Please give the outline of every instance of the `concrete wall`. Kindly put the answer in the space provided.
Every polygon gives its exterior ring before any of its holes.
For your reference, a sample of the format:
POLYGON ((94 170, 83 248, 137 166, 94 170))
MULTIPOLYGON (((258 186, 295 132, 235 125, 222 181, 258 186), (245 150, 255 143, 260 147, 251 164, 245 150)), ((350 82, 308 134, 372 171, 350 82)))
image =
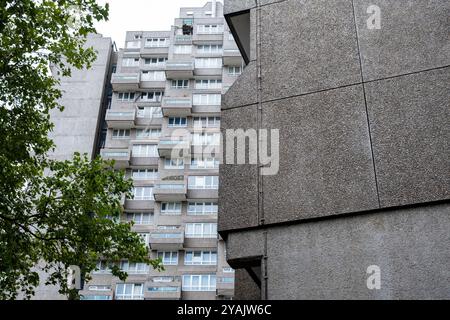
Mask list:
POLYGON ((268 230, 265 250, 244 248, 248 257, 268 255, 268 269, 267 298, 449 298, 448 275, 445 266, 450 260, 440 243, 448 243, 450 184, 449 140, 448 119, 450 115, 450 42, 448 36, 450 6, 448 2, 412 0, 406 3, 392 0, 285 1, 260 1, 261 7, 258 14, 254 1, 230 1, 225 1, 225 14, 234 14, 242 10, 250 10, 250 61, 244 72, 223 98, 222 129, 259 128, 280 129, 280 170, 278 175, 259 177, 257 165, 225 165, 221 167, 219 229, 227 241, 229 260, 243 259, 242 246, 236 239, 256 230, 268 230), (377 293, 369 293, 359 286, 371 254, 384 259, 378 261, 388 273, 386 287, 377 293), (378 5, 381 10, 381 29, 367 29, 368 5, 378 5), (341 215, 374 211, 378 212, 348 220, 341 215), (392 231, 402 226, 402 221, 408 221, 409 231, 399 235, 392 231), (426 209, 418 204, 444 202, 436 210, 426 209), (386 244, 376 248, 371 244, 381 235, 386 244), (320 245, 322 232, 331 239, 320 245), (325 221, 302 224, 316 217, 325 221), (274 227, 280 223, 296 225, 291 227, 274 227), (388 210, 407 205, 407 210, 388 210), (343 273, 344 280, 333 279, 343 273), (421 244, 411 248, 412 242, 421 244), (403 252, 395 258, 394 252, 403 252), (307 254, 306 259, 295 260, 307 254), (414 276, 422 281, 413 281, 414 276))

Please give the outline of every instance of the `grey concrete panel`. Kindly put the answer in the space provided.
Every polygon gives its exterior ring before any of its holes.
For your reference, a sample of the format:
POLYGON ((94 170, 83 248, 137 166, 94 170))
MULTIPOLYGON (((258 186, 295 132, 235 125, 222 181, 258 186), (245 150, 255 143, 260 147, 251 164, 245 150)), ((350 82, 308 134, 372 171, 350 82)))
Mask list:
POLYGON ((379 187, 380 198, 382 206, 394 206, 446 199, 450 198, 450 131, 449 127, 450 111, 450 67, 366 84, 366 90, 375 162, 379 187))
POLYGON ((448 231, 450 227, 450 207, 447 203, 440 205, 414 208, 321 221, 271 229, 268 235, 268 273, 269 299, 446 299, 450 298, 449 284, 450 272, 448 265, 450 258, 450 236, 448 231), (381 275, 381 290, 368 290, 367 285, 367 268, 372 265, 380 266, 381 275))
POLYGON ((354 0, 363 68, 364 80, 373 80, 433 68, 450 65, 450 39, 449 34, 450 24, 449 20, 450 12, 450 2, 439 0, 411 0, 407 1, 387 0, 354 0), (371 5, 376 5, 380 8, 381 20, 381 29, 369 29, 366 24, 371 15, 367 13, 367 8, 371 5))
POLYGON ((322 90, 356 83, 361 81, 360 67, 352 4, 351 0, 340 0, 338 1, 285 1, 262 7, 261 12, 261 55, 263 99, 268 100, 322 90))
MULTIPOLYGON (((219 197, 219 214, 219 230, 225 230, 258 225, 257 212, 258 208, 257 203, 258 199, 257 192, 257 166, 249 164, 242 165, 232 164, 223 164, 220 168, 219 197)), ((241 129, 256 128, 256 105, 226 110, 222 111, 221 122, 222 130, 225 138, 225 129, 241 129)))
POLYGON ((250 62, 248 66, 244 69, 242 74, 239 77, 229 89, 225 95, 223 95, 222 108, 223 110, 239 106, 253 104, 257 103, 257 75, 256 62, 250 62))
POLYGON ((349 87, 267 103, 263 104, 263 129, 280 129, 280 169, 278 175, 264 176, 264 207, 266 223, 273 223, 298 219, 302 219, 378 208, 375 179, 362 86, 358 85, 349 87))

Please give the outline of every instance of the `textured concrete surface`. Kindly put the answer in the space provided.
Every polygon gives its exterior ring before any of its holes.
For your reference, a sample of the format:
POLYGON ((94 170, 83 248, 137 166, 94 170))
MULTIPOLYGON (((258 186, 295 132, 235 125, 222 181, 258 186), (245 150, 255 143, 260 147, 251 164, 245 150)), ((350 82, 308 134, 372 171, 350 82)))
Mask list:
POLYGON ((439 0, 411 0, 407 1, 389 0, 354 0, 356 21, 357 22, 363 69, 364 80, 372 80, 433 68, 450 65, 450 39, 449 34, 450 24, 449 20, 450 12, 450 2, 439 0), (381 10, 381 30, 371 30, 367 28, 367 19, 371 16, 367 12, 367 8, 371 5, 377 5, 381 10))
POLYGON ((253 258, 264 255, 264 239, 262 230, 251 231, 233 232, 229 234, 226 240, 227 254, 227 260, 236 260, 239 264, 239 260, 245 259, 251 257, 253 258))
POLYGON ((234 300, 261 300, 261 292, 259 288, 253 280, 245 269, 239 269, 235 271, 235 293, 234 300))
POLYGON ((339 1, 321 1, 286 1, 262 7, 261 12, 261 52, 263 100, 269 100, 357 83, 361 81, 360 69, 352 5, 351 1, 341 0, 339 1))
POLYGON ((379 188, 380 198, 382 206, 394 206, 446 199, 450 199, 450 130, 449 126, 450 112, 450 66, 448 68, 414 74, 366 84, 366 91, 371 127, 372 138, 379 188))
POLYGON ((448 203, 440 205, 372 214, 270 229, 268 237, 268 248, 269 299, 450 299, 450 270, 447 265, 450 260, 450 207, 448 203), (381 269, 381 290, 368 290, 366 283, 368 276, 365 271, 369 265, 378 265, 381 269))
MULTIPOLYGON (((244 165, 222 164, 220 168, 219 195, 219 229, 241 228, 251 225, 257 225, 257 203, 258 199, 257 192, 257 166, 248 164, 244 165)), ((221 125, 222 129, 243 129, 256 128, 256 106, 252 105, 246 107, 224 110, 221 117, 221 125)), ((226 147, 225 143, 223 149, 225 154, 226 147)), ((225 131, 222 132, 225 138, 225 131)), ((235 145, 235 155, 236 153, 236 143, 235 145)))
POLYGON ((223 95, 222 104, 222 110, 233 108, 244 105, 248 105, 257 103, 257 75, 256 62, 250 62, 239 77, 229 89, 225 95, 223 95))
POLYGON ((378 204, 366 114, 362 86, 358 85, 339 89, 267 103, 263 104, 263 127, 269 129, 280 129, 280 169, 277 175, 264 177, 264 207, 266 223, 271 223, 379 208, 378 204))

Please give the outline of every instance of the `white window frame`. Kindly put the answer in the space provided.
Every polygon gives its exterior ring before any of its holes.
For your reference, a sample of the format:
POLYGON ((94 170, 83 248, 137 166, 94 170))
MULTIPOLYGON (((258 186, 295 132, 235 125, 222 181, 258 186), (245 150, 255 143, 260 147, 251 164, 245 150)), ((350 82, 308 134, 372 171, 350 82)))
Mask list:
POLYGON ((178 265, 179 259, 179 255, 178 251, 158 251, 157 254, 158 259, 161 259, 164 266, 174 266, 178 265))
POLYGON ((174 48, 174 54, 191 54, 192 52, 192 45, 175 45, 174 48))
POLYGON ((168 127, 172 128, 181 127, 187 127, 188 125, 188 121, 186 117, 169 117, 168 120, 168 127), (173 119, 172 124, 170 123, 171 121, 171 119, 173 119))
POLYGON ((193 105, 216 106, 220 106, 221 104, 221 94, 193 94, 193 105))
POLYGON ((204 132, 202 133, 193 133, 192 136, 192 143, 193 145, 208 146, 218 146, 220 145, 221 137, 220 133, 208 132, 204 132))
POLYGON ((142 283, 122 283, 116 285, 115 296, 116 300, 143 300, 144 298, 144 284, 142 283), (130 288, 131 286, 131 293, 126 293, 129 286, 130 288))
POLYGON ((188 250, 190 251, 185 251, 185 255, 184 262, 185 265, 217 265, 217 252, 215 251, 196 251, 188 250))
POLYGON ((164 95, 164 92, 160 91, 152 91, 150 92, 142 92, 140 99, 141 101, 152 102, 161 102, 164 95))
POLYGON ((219 34, 224 32, 224 25, 222 24, 201 24, 197 25, 197 33, 200 34, 219 34))
POLYGON ((156 139, 160 137, 161 135, 161 129, 157 128, 148 128, 144 129, 136 129, 136 139, 140 140, 143 139, 156 139))
POLYGON ((151 225, 154 220, 154 216, 153 213, 149 212, 137 212, 131 213, 127 212, 129 213, 125 213, 126 219, 126 221, 130 222, 134 222, 135 225, 151 225), (148 218, 143 218, 146 217, 148 218))
POLYGON ((140 49, 142 45, 142 42, 140 41, 128 41, 126 44, 126 48, 129 49, 140 49))
POLYGON ((216 89, 222 89, 222 80, 220 79, 203 79, 201 80, 196 80, 195 85, 195 89, 201 90, 216 89))
POLYGON ((207 57, 209 58, 202 57, 198 57, 200 58, 195 58, 195 68, 217 69, 222 68, 222 58, 213 58, 207 57))
POLYGON ((223 52, 223 46, 220 44, 207 44, 205 45, 198 45, 197 48, 197 53, 202 54, 222 54, 223 52))
POLYGON ((152 37, 150 38, 146 38, 145 43, 145 47, 149 48, 162 47, 168 47, 170 43, 169 38, 159 37, 152 37))
POLYGON ((219 177, 217 176, 189 176, 188 181, 188 188, 192 190, 217 190, 219 186, 219 177))
POLYGON ((150 71, 146 70, 148 71, 142 71, 142 74, 141 81, 157 81, 159 82, 166 81, 166 76, 165 71, 150 71))
POLYGON ((136 158, 143 157, 159 157, 157 149, 157 145, 151 144, 136 144, 132 146, 132 157, 138 157, 136 158))
POLYGON ((132 172, 132 179, 135 180, 155 180, 159 178, 158 171, 158 169, 151 169, 145 168, 147 169, 133 169, 132 172))
POLYGON ((165 67, 168 59, 167 57, 158 57, 154 58, 145 58, 144 63, 145 65, 153 67, 165 67))
POLYGON ((123 271, 129 274, 147 274, 149 271, 149 266, 145 263, 136 263, 130 262, 127 260, 121 260, 120 263, 120 267, 121 271, 123 271))
POLYGON ((127 57, 122 59, 122 66, 125 67, 139 67, 140 63, 140 58, 129 58, 127 57))
POLYGON ((182 291, 205 291, 209 292, 212 291, 216 291, 216 274, 210 274, 206 275, 204 274, 202 275, 183 275, 182 280, 182 291))
POLYGON ((140 201, 146 201, 144 200, 154 201, 153 187, 151 186, 136 186, 134 187, 133 188, 133 200, 140 201))
POLYGON ((242 74, 242 67, 240 66, 229 66, 228 69, 228 75, 233 76, 238 76, 242 74))
POLYGON ((217 223, 186 223, 185 228, 185 237, 188 238, 217 238, 217 223))
POLYGON ((164 169, 171 170, 180 170, 184 169, 185 163, 184 159, 182 158, 165 158, 164 163, 164 169))
POLYGON ((189 80, 172 80, 171 83, 171 88, 176 89, 188 89, 189 87, 189 80))
POLYGON ((221 121, 221 117, 217 116, 212 116, 208 117, 204 116, 206 117, 194 117, 193 119, 194 123, 194 127, 209 128, 213 128, 220 127, 221 121))
POLYGON ((198 157, 200 158, 191 158, 190 170, 191 169, 199 170, 204 169, 219 169, 220 162, 219 159, 213 158, 214 157, 208 158, 204 158, 198 157))
POLYGON ((217 215, 218 213, 218 204, 213 202, 189 202, 188 205, 187 211, 187 215, 191 215, 195 216, 202 215, 217 215))
POLYGON ((142 106, 138 106, 137 109, 137 118, 143 118, 147 119, 158 118, 162 118, 163 116, 161 107, 152 107, 142 106))
POLYGON ((118 92, 117 95, 117 100, 123 102, 132 102, 134 101, 136 96, 135 92, 118 92))
POLYGON ((160 210, 162 215, 181 215, 182 211, 182 203, 180 202, 162 202, 161 204, 161 208, 160 210))
POLYGON ((130 139, 130 137, 131 131, 128 129, 114 129, 112 135, 112 139, 115 140, 123 140, 130 139))

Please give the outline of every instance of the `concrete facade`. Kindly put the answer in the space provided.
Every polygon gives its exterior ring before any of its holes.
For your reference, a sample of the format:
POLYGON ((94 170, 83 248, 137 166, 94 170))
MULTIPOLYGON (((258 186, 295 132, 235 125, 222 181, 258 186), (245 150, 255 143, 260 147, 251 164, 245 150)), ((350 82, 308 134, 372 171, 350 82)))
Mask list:
POLYGON ((218 188, 220 149, 210 158, 206 159, 196 150, 210 144, 220 132, 221 96, 231 86, 242 70, 243 61, 223 17, 223 6, 220 2, 212 1, 199 8, 182 8, 170 31, 128 31, 126 37, 126 47, 118 52, 116 71, 112 76, 112 99, 105 116, 106 128, 101 155, 107 159, 114 159, 118 169, 124 169, 128 177, 134 180, 135 197, 124 201, 124 221, 134 221, 133 230, 141 234, 149 247, 152 258, 162 257, 165 271, 158 272, 141 265, 132 265, 125 261, 120 262, 130 275, 125 284, 114 278, 103 263, 99 261, 99 268, 82 292, 84 299, 118 300, 123 299, 150 300, 167 299, 231 299, 234 294, 234 271, 225 260, 225 247, 223 241, 217 234, 218 188), (181 146, 178 139, 188 137, 181 146))
POLYGON ((284 1, 229 1, 225 2, 225 17, 247 64, 241 76, 223 97, 222 114, 222 129, 280 129, 280 169, 277 175, 262 176, 258 165, 225 165, 221 167, 219 198, 219 232, 226 241, 228 263, 237 270, 236 296, 240 298, 289 299, 449 299, 450 225, 450 176, 448 119, 450 115, 450 42, 448 35, 450 6, 448 2, 411 0, 405 3, 392 0, 284 1), (367 287, 367 267, 377 265, 381 272, 381 288, 372 290, 367 287), (381 14, 381 29, 368 28, 372 13, 370 5, 378 6, 381 14))

